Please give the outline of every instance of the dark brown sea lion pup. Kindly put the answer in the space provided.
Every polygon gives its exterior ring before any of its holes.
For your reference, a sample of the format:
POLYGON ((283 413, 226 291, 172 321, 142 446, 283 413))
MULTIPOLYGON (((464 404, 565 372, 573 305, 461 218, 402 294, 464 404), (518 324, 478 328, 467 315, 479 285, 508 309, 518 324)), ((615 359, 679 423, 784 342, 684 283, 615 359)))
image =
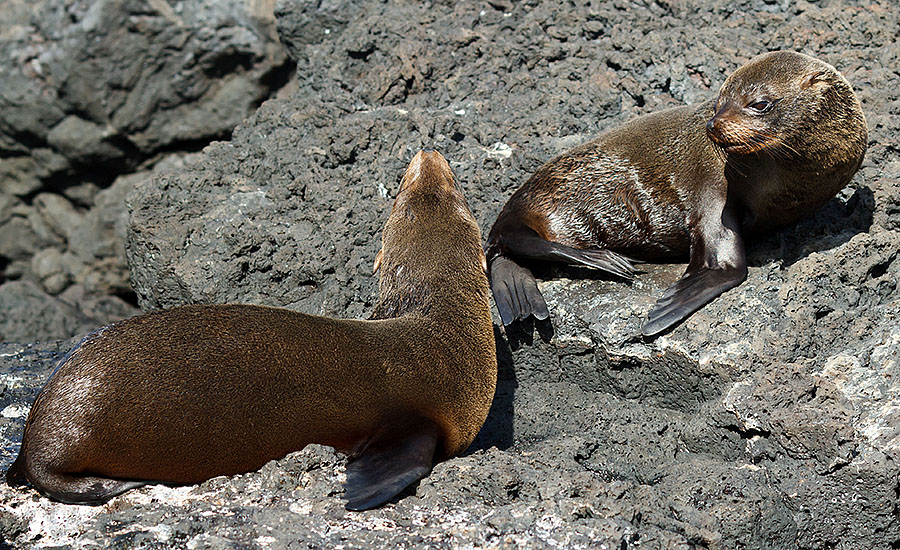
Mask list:
POLYGON ((671 328, 723 292, 740 284, 748 274, 742 235, 782 227, 815 212, 845 186, 861 164, 867 145, 867 129, 861 107, 849 83, 830 65, 800 53, 773 52, 757 56, 726 79, 716 100, 642 116, 558 157, 541 167, 508 201, 490 231, 486 246, 492 291, 504 325, 532 316, 545 320, 550 313, 530 271, 516 263, 518 259, 555 261, 596 268, 630 279, 635 274, 630 259, 661 260, 690 256, 685 274, 657 301, 641 331, 649 337, 671 328))
POLYGON ((19 456, 6 475, 9 483, 29 482, 46 496, 67 503, 99 504, 131 488, 154 482, 194 484, 215 476, 251 471, 310 443, 327 444, 350 454, 345 495, 348 510, 370 509, 384 503, 429 472, 434 460, 446 459, 466 449, 487 416, 496 383, 496 356, 480 231, 445 160, 438 152, 422 151, 410 162, 383 233, 383 246, 375 262, 380 271, 380 293, 371 320, 345 320, 306 315, 285 309, 245 305, 197 305, 152 313, 109 325, 88 336, 62 360, 30 410, 19 456))

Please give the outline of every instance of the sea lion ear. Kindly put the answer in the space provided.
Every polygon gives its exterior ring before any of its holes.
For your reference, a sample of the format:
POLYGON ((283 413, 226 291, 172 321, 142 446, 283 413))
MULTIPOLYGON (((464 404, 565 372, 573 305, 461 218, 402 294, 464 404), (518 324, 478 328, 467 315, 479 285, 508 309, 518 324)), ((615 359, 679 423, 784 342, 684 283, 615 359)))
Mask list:
POLYGON ((828 80, 828 71, 817 71, 808 74, 801 80, 800 88, 804 90, 817 85, 823 84, 827 84, 828 80))
POLYGON ((380 249, 378 252, 374 261, 373 268, 373 274, 377 272, 379 269, 381 265, 383 256, 383 249, 380 249))

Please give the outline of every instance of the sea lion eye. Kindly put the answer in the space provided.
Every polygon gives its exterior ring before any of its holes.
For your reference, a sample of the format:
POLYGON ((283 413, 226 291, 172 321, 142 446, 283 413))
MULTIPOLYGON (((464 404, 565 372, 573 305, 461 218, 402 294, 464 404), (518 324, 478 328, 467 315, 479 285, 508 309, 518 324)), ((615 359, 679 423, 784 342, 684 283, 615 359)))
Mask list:
POLYGON ((764 114, 769 112, 775 105, 775 101, 770 100, 766 99, 759 99, 750 104, 748 108, 753 111, 757 114, 764 114))

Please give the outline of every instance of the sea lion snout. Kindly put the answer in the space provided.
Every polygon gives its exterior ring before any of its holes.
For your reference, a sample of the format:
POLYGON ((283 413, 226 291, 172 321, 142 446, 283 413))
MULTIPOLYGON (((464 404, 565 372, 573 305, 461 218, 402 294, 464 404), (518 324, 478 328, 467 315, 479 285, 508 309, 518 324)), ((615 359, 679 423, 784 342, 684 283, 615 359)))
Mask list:
POLYGON ((750 105, 745 106, 740 102, 746 102, 745 98, 734 99, 721 97, 716 103, 717 109, 715 114, 707 122, 705 129, 707 136, 727 153, 744 154, 757 153, 777 143, 778 134, 770 129, 768 125, 763 119, 771 110, 775 102, 769 101, 749 101, 750 105), (759 106, 765 103, 764 108, 759 106))
POLYGON ((401 181, 400 193, 411 191, 428 186, 434 186, 448 190, 456 190, 456 185, 452 170, 444 157, 434 149, 423 149, 412 159, 401 181))
POLYGON ((721 132, 721 121, 728 111, 732 109, 732 104, 729 100, 724 102, 717 102, 717 109, 714 115, 706 122, 706 133, 715 143, 721 143, 723 139, 721 132), (719 103, 722 103, 720 107, 719 103))
POLYGON ((734 128, 740 128, 741 111, 740 107, 730 100, 720 100, 716 103, 717 109, 714 115, 707 121, 706 128, 706 134, 713 142, 727 150, 728 148, 738 144, 742 141, 741 136, 734 135, 735 133, 734 128))

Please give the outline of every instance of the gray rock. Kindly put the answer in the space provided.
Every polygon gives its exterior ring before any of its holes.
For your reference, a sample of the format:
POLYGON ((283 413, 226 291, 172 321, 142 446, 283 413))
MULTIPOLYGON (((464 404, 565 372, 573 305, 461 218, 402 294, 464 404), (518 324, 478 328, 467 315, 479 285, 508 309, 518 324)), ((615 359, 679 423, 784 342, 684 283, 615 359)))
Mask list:
POLYGON ((31 231, 35 236, 35 241, 38 246, 34 250, 50 246, 56 246, 61 247, 66 243, 61 233, 63 229, 57 221, 51 217, 47 215, 49 209, 51 211, 58 207, 66 208, 57 201, 50 199, 47 205, 43 208, 37 204, 24 209, 25 217, 31 231))
POLYGON ((109 127, 104 128, 97 124, 74 115, 69 115, 52 128, 47 135, 47 143, 67 158, 78 164, 86 165, 92 162, 104 162, 120 160, 126 152, 108 141, 115 136, 115 131, 109 127))
POLYGON ((10 260, 20 260, 28 258, 36 251, 49 243, 36 234, 29 220, 21 216, 11 216, 6 222, 0 225, 0 233, 3 237, 0 241, 0 256, 10 260))
POLYGON ((68 242, 73 234, 83 225, 84 217, 64 196, 53 193, 40 193, 33 199, 37 214, 41 220, 40 224, 35 223, 33 226, 39 234, 42 227, 47 227, 60 239, 64 242, 68 242))
POLYGON ((12 215, 13 209, 17 206, 21 204, 19 200, 11 194, 4 194, 0 193, 0 225, 8 221, 12 215))
POLYGON ((93 207, 83 216, 83 220, 68 236, 67 242, 68 250, 86 268, 76 273, 75 279, 93 293, 108 293, 123 294, 129 292, 131 288, 124 247, 125 225, 128 217, 126 205, 126 197, 135 186, 149 177, 151 171, 143 171, 117 178, 112 185, 96 194, 93 207))
POLYGON ((13 196, 20 197, 32 194, 40 188, 42 184, 40 179, 36 174, 39 170, 34 159, 20 156, 16 157, 0 159, 0 196, 13 196))
POLYGON ((106 170, 131 165, 159 149, 181 143, 224 136, 278 84, 286 59, 275 37, 272 2, 160 2, 69 2, 46 0, 25 10, 16 0, 4 0, 2 11, 9 10, 11 26, 17 30, 0 35, 0 106, 0 150, 26 153, 37 144, 48 143, 76 169, 103 162, 106 170))
MULTIPOLYGON (((89 294, 106 294, 127 295, 132 293, 124 245, 127 218, 126 196, 155 171, 169 170, 181 163, 177 158, 158 162, 151 170, 145 170, 117 178, 109 187, 102 189, 87 183, 68 189, 74 190, 73 199, 87 203, 91 208, 87 210, 77 207, 65 196, 55 193, 42 192, 33 197, 29 206, 9 195, 0 195, 9 198, 13 206, 5 214, 7 220, 16 220, 1 226, 5 227, 12 239, 0 247, 0 254, 24 264, 16 276, 39 282, 49 294, 59 294, 72 283, 82 285, 89 294)), ((179 160, 185 155, 177 154, 179 160)))
POLYGON ((66 288, 58 297, 71 304, 75 304, 83 313, 94 321, 94 328, 98 328, 114 321, 134 316, 142 313, 139 309, 115 295, 99 294, 91 288, 83 284, 75 284, 66 288))
POLYGON ((35 163, 35 174, 42 179, 49 179, 58 174, 65 172, 70 168, 69 162, 64 156, 48 147, 39 147, 31 149, 30 154, 35 163))
POLYGON ((113 296, 88 295, 81 285, 72 286, 58 296, 51 296, 30 281, 8 281, 0 285, 0 338, 1 342, 26 342, 37 339, 42 340, 70 338, 76 335, 83 335, 113 321, 138 314, 140 310, 113 296))
POLYGON ((82 334, 97 328, 96 321, 91 320, 75 307, 61 300, 48 295, 30 281, 10 281, 0 285, 0 309, 4 314, 0 322, 0 341, 9 342, 18 342, 59 338, 68 338, 77 334, 82 334))
MULTIPOLYGON (((278 0, 275 5, 275 15, 278 34, 289 55, 296 61, 306 61, 306 45, 317 44, 337 36, 357 14, 361 6, 361 2, 353 0, 304 0, 300 1, 278 0)), ((354 53, 365 54, 365 49, 354 51, 354 53)))
MULTIPOLYGON (((277 38, 273 13, 275 0, 219 2, 109 1, 89 2, 0 0, 2 19, 0 34, 0 229, 10 220, 9 209, 19 196, 29 204, 36 194, 48 191, 74 200, 79 207, 90 207, 98 187, 107 187, 122 171, 130 171, 167 150, 183 148, 193 150, 212 139, 227 137, 238 123, 287 80, 292 66, 277 38)), ((30 277, 30 253, 47 246, 68 247, 85 262, 85 247, 102 248, 100 265, 78 276, 78 266, 72 266, 74 279, 103 292, 130 293, 121 240, 113 242, 96 217, 80 225, 72 243, 72 227, 63 227, 73 216, 48 218, 25 212, 35 236, 24 235, 21 220, 6 228, 20 243, 0 245, 0 280, 30 277), (112 276, 101 273, 110 267, 112 276)), ((44 210, 61 204, 59 198, 51 205, 36 203, 44 210)), ((64 284, 58 277, 54 285, 64 284)))
MULTIPOLYGON (((314 445, 254 472, 181 488, 147 487, 90 509, 54 504, 31 491, 0 488, 0 535, 11 545, 105 547, 271 547, 438 547, 779 548, 825 549, 890 548, 900 537, 896 505, 900 458, 898 419, 898 208, 900 105, 890 91, 898 88, 896 36, 899 14, 866 3, 790 5, 752 1, 711 7, 702 3, 580 3, 574 8, 553 2, 479 4, 360 4, 340 33, 316 34, 308 24, 320 16, 279 4, 279 32, 298 63, 298 91, 288 99, 267 102, 235 132, 231 142, 211 144, 195 162, 136 186, 129 198, 128 256, 136 291, 145 309, 191 302, 254 301, 344 317, 365 317, 376 289, 371 267, 400 174, 416 149, 433 145, 448 157, 482 229, 487 230, 506 199, 543 161, 635 115, 710 97, 729 72, 755 53, 778 48, 798 49, 832 62, 858 88, 870 125, 870 146, 864 165, 849 187, 810 220, 749 242, 749 280, 699 311, 673 332, 648 343, 639 337, 639 325, 657 297, 684 270, 684 265, 648 265, 631 285, 583 270, 544 266, 537 270, 553 324, 497 333, 500 380, 489 420, 467 455, 443 463, 397 502, 364 514, 344 512, 339 496, 345 458, 314 445)), ((2 468, 14 457, 28 403, 69 343, 0 348, 2 468)))
POLYGON ((68 186, 62 191, 64 195, 77 206, 88 207, 93 205, 95 197, 101 188, 94 182, 84 182, 79 184, 68 186))
POLYGON ((56 248, 46 248, 34 254, 31 260, 32 271, 39 279, 45 291, 52 295, 58 294, 64 290, 69 284, 71 280, 71 274, 60 250, 56 248))

